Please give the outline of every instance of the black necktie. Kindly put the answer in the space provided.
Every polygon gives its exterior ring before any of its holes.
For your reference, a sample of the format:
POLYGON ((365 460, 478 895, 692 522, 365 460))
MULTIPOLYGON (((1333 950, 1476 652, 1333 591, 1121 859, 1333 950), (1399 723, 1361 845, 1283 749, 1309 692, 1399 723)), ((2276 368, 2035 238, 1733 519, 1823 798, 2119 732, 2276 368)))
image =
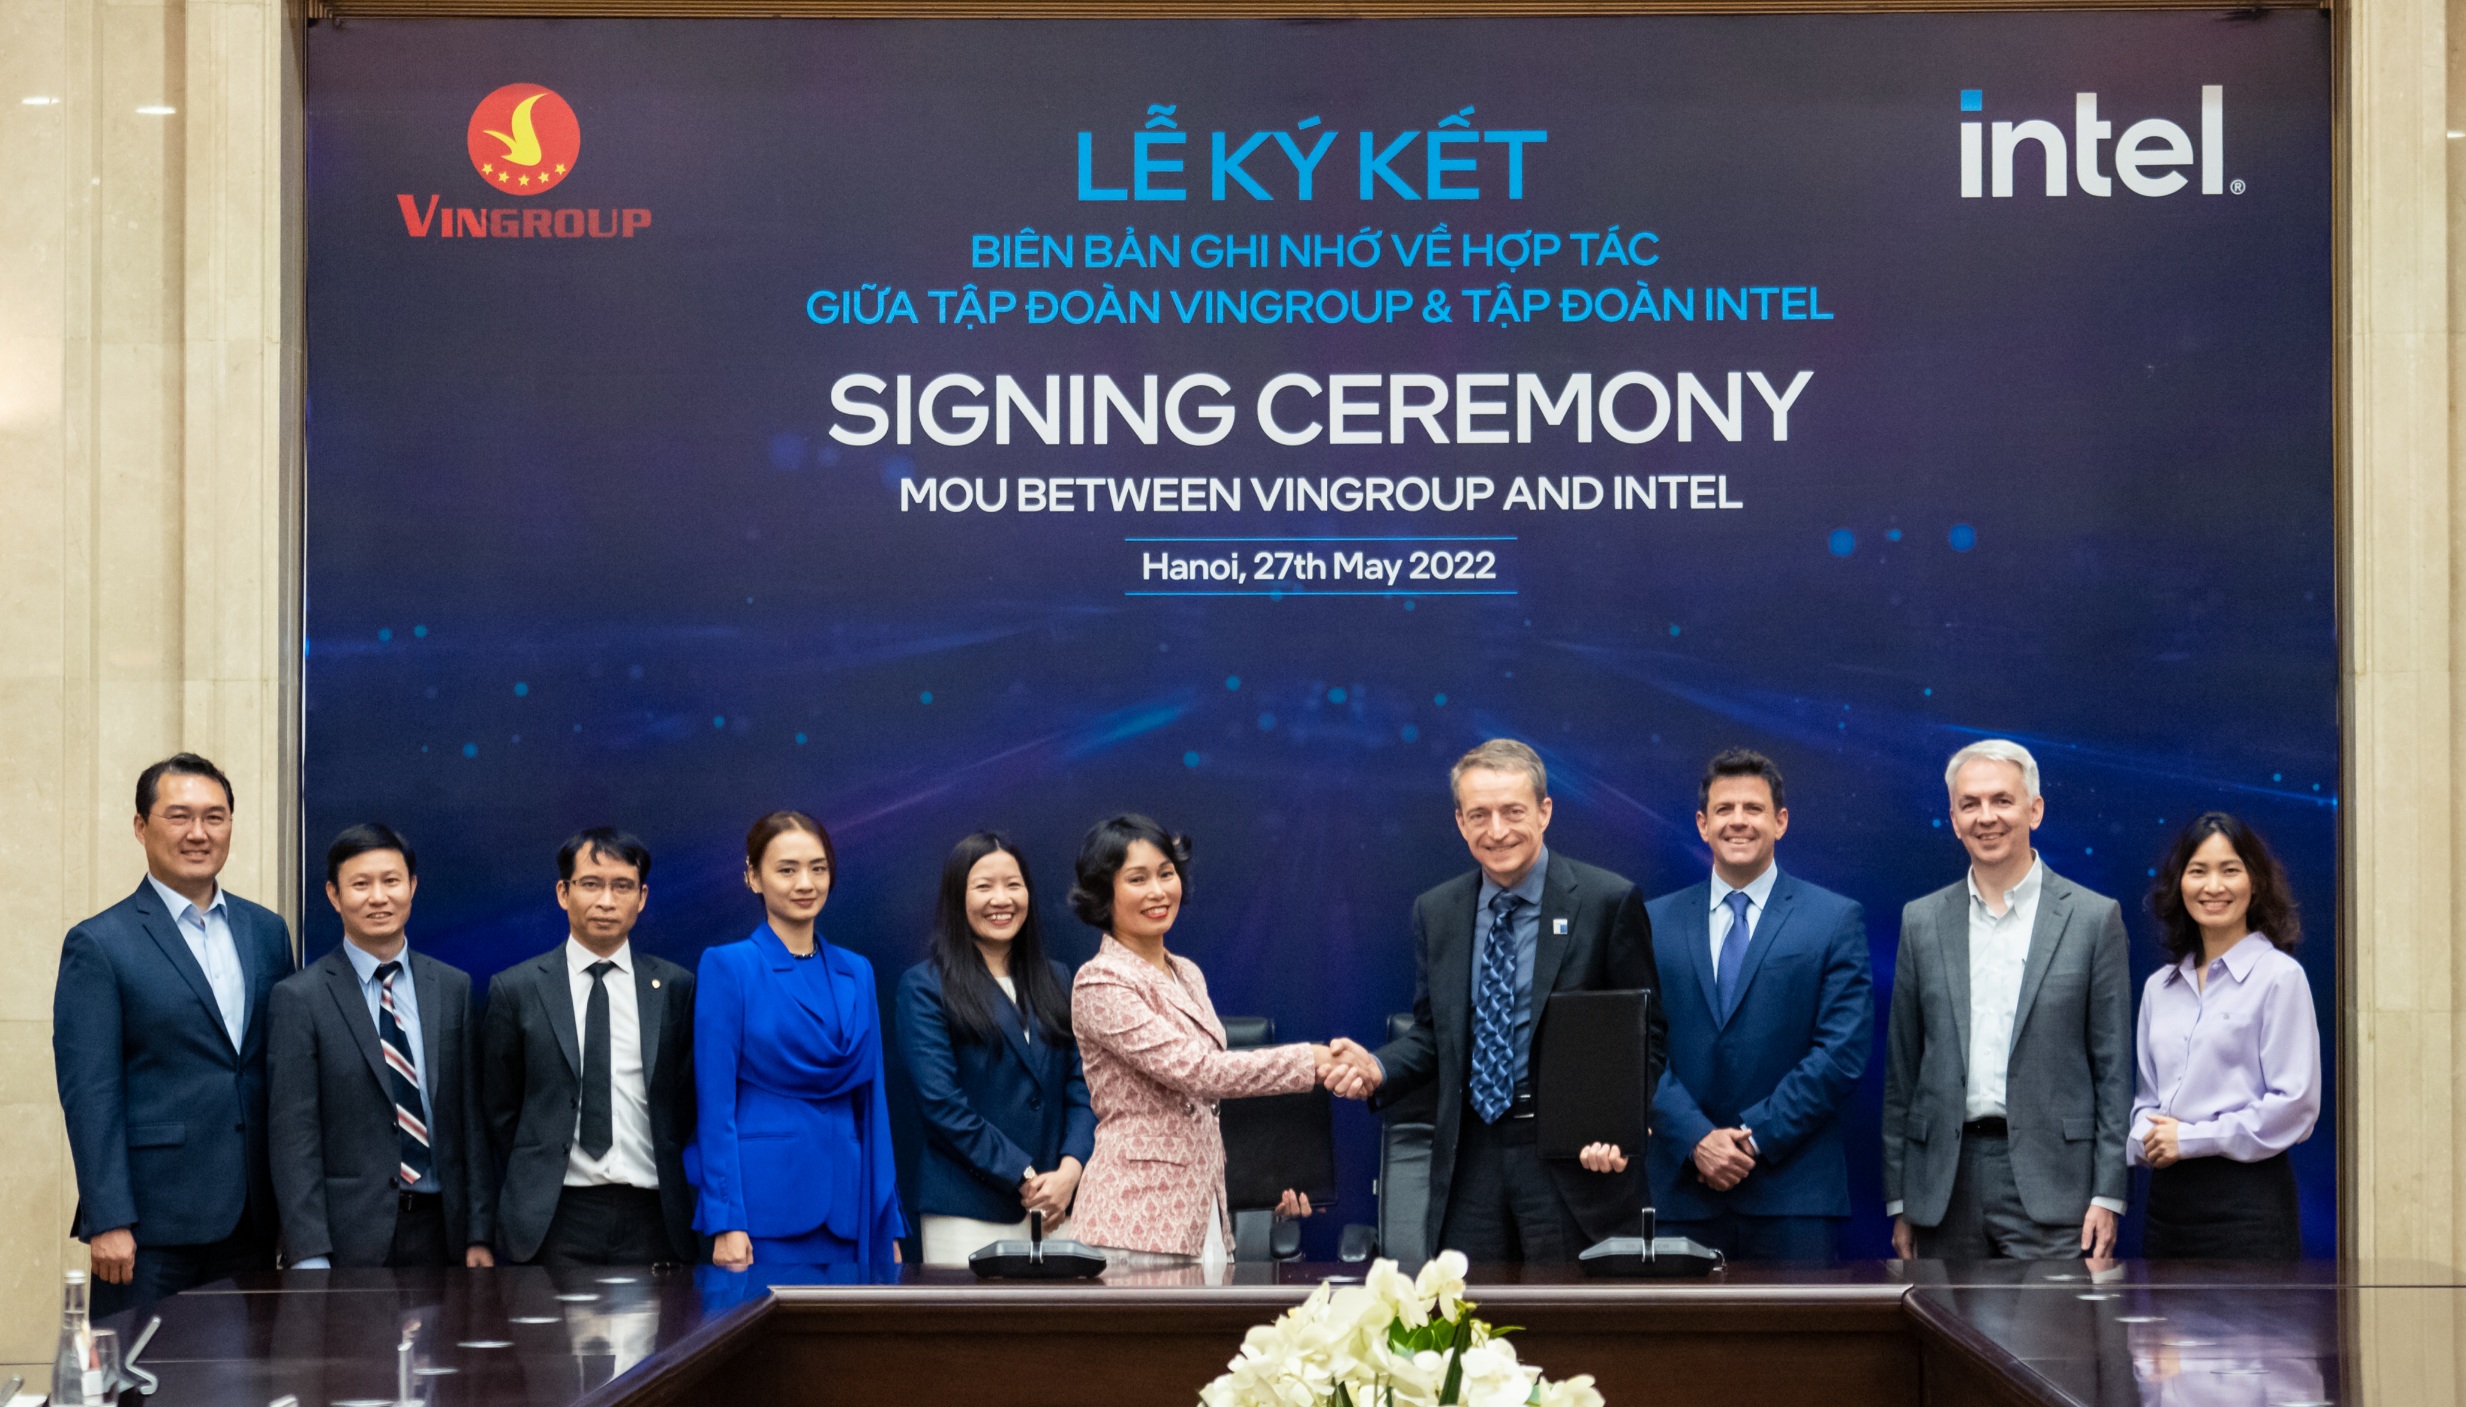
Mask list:
POLYGON ((603 960, 586 968, 593 985, 587 1002, 584 1038, 582 1095, 579 1140, 584 1155, 595 1160, 605 1157, 613 1143, 612 1091, 612 1047, 610 1001, 604 979, 616 964, 603 960))

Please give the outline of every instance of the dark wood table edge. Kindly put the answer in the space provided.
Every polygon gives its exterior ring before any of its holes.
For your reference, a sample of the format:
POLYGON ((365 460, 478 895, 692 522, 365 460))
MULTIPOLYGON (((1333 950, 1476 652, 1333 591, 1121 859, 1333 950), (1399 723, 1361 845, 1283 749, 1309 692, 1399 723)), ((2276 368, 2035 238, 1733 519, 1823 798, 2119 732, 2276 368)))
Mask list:
POLYGON ((657 1407, 683 1400, 697 1385, 729 1365, 756 1338, 776 1307, 775 1296, 765 1295, 751 1299, 697 1325, 678 1340, 657 1351, 574 1402, 571 1407, 657 1407))
POLYGON ((1922 1354, 1943 1353, 2012 1391, 2018 1400, 2040 1407, 2078 1407, 2077 1403, 2049 1383, 2024 1362, 1950 1308, 1913 1285, 1902 1301, 1903 1311, 1915 1327, 1922 1354))

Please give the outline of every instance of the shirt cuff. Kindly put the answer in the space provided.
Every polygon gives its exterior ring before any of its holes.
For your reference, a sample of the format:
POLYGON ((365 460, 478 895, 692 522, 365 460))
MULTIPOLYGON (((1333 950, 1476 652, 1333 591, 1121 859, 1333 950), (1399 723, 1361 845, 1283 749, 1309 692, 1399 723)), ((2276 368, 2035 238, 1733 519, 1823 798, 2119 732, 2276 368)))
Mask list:
POLYGON ((319 1255, 305 1258, 290 1264, 288 1268, 304 1270, 325 1270, 331 1268, 329 1256, 319 1255))
POLYGON ((2120 1199, 2100 1197, 2092 1197, 2091 1206, 2105 1209, 2119 1218, 2126 1214, 2127 1204, 2120 1199))
POLYGON ((1899 1200, 1895 1200, 1887 1203, 1885 1207, 1885 1213, 1887 1217, 1898 1217, 1903 1214, 1905 1203, 1899 1200))

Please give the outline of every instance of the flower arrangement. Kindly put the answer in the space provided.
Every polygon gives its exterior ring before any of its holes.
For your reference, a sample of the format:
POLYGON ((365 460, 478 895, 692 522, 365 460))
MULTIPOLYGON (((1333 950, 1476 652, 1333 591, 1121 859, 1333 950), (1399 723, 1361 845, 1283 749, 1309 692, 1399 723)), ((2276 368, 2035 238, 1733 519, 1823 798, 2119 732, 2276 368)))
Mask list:
POLYGON ((1464 1297, 1467 1260, 1460 1252, 1444 1251, 1410 1279, 1390 1260, 1375 1261, 1361 1285, 1322 1284, 1301 1304, 1271 1323, 1252 1328, 1226 1372, 1200 1391, 1203 1407, 1584 1407, 1603 1407, 1589 1374, 1551 1383, 1538 1366, 1520 1363, 1504 1328, 1496 1328, 1472 1316, 1477 1306, 1464 1297))

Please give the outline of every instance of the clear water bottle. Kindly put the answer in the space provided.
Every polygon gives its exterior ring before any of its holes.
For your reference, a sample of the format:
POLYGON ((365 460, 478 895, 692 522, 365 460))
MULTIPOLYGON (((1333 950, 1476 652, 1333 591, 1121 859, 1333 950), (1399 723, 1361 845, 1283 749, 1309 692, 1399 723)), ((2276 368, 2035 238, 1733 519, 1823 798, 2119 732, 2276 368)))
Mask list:
POLYGON ((63 1299, 62 1324, 52 1372, 51 1402, 59 1407, 83 1407, 104 1402, 103 1384, 93 1380, 94 1346, 90 1323, 88 1271, 72 1269, 66 1272, 63 1299))

